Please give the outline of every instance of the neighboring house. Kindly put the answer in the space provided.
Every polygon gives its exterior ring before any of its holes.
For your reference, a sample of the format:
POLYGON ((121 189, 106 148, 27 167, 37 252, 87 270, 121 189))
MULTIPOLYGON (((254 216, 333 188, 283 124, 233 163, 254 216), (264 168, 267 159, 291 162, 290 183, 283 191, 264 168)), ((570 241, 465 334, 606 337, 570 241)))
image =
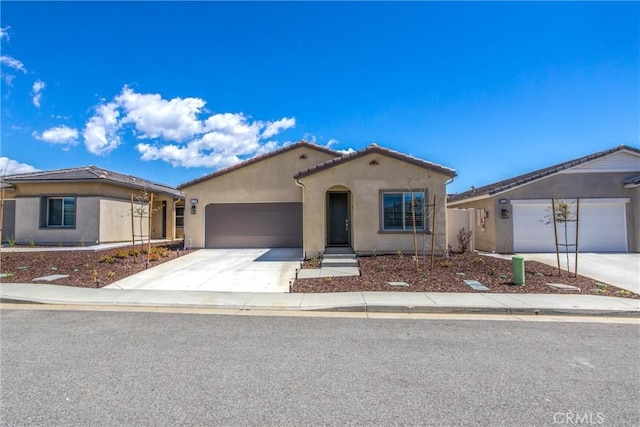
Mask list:
POLYGON ((10 175, 2 178, 5 199, 3 208, 3 242, 14 240, 18 243, 81 245, 125 241, 131 241, 133 235, 149 235, 153 239, 175 239, 183 237, 182 222, 184 215, 184 194, 173 188, 93 166, 10 175), (138 218, 143 214, 148 216, 148 205, 140 210, 145 191, 149 199, 153 193, 152 217, 149 232, 149 220, 138 218), (134 199, 134 209, 132 222, 132 195, 134 199))
POLYGON ((219 248, 302 247, 306 259, 324 252, 327 247, 351 248, 357 253, 411 253, 414 246, 411 202, 413 198, 421 253, 424 246, 431 251, 431 206, 425 219, 421 208, 432 204, 434 195, 437 201, 435 251, 446 250, 446 183, 456 175, 454 170, 374 145, 346 155, 311 143, 302 141, 183 184, 178 187, 185 193, 188 206, 185 221, 185 244, 194 247, 219 248))
MULTIPOLYGON (((475 208, 475 245, 478 250, 506 253, 517 252, 555 252, 554 230, 549 222, 551 211, 551 199, 561 198, 568 202, 574 212, 579 205, 578 225, 578 246, 580 252, 640 252, 640 150, 629 146, 619 146, 614 148, 458 194, 449 196, 448 208, 475 208)), ((576 239, 575 221, 568 224, 568 244, 574 244, 576 239)), ((559 241, 564 244, 564 228, 559 224, 559 241)))

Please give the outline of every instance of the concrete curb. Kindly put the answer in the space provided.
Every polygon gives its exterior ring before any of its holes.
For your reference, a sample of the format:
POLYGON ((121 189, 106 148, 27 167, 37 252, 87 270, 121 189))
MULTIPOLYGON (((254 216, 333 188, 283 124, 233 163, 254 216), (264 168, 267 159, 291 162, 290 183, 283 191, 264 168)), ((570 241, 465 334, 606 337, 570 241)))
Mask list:
POLYGON ((168 302, 164 303, 160 302, 149 303, 145 302, 102 302, 58 300, 45 298, 32 298, 0 297, 0 303, 55 305, 78 305, 147 307, 197 308, 228 309, 244 311, 307 311, 357 313, 393 313, 416 314, 473 314, 496 315, 514 315, 573 316, 615 317, 630 318, 640 318, 640 310, 624 310, 573 308, 528 308, 465 306, 426 306, 380 305, 354 304, 339 306, 313 307, 295 306, 238 305, 230 304, 201 304, 168 302))
POLYGON ((77 288, 53 285, 33 284, 0 283, 0 302, 19 304, 26 303, 69 305, 193 308, 214 309, 227 309, 243 311, 312 311, 364 313, 473 314, 516 315, 585 316, 640 318, 640 300, 590 295, 546 294, 467 293, 371 292, 317 293, 304 294, 183 291, 135 290, 77 288))

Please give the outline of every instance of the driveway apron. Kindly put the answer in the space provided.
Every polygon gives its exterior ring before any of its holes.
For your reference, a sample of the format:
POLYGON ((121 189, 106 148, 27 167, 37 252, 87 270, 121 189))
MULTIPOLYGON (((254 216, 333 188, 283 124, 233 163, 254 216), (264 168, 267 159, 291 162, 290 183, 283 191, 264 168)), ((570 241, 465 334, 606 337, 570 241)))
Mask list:
MULTIPOLYGON (((589 277, 608 284, 640 294, 640 254, 636 253, 578 253, 578 274, 589 277)), ((521 255, 528 260, 533 260, 557 267, 557 259, 555 253, 526 253, 521 255)), ((560 265, 566 272, 566 257, 564 253, 560 253, 560 265)), ((569 254, 569 261, 570 269, 573 274, 575 263, 574 258, 574 254, 569 254)))
POLYGON ((267 248, 265 249, 201 249, 131 276, 107 286, 107 288, 132 289, 175 290, 230 292, 289 292, 289 283, 295 276, 295 270, 300 267, 301 248, 267 248))

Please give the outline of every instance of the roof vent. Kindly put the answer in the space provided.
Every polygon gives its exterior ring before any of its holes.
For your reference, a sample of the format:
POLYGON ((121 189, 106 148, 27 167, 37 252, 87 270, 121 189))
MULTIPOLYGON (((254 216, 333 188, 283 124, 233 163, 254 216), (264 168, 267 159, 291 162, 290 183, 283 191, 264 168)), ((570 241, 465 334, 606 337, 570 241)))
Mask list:
POLYGON ((377 147, 377 144, 374 142, 373 141, 370 145, 370 147, 377 147))

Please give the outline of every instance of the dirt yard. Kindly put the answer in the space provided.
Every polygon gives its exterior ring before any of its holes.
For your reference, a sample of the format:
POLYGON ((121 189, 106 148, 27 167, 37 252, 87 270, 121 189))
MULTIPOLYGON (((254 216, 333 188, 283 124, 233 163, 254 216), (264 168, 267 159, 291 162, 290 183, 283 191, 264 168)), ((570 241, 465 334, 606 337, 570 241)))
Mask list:
POLYGON ((1 282, 24 283, 33 283, 34 278, 57 274, 70 276, 50 282, 35 282, 42 283, 82 287, 102 287, 146 269, 173 259, 190 252, 184 250, 181 242, 168 245, 159 245, 153 246, 147 257, 146 250, 140 251, 140 245, 136 245, 135 252, 130 245, 124 248, 94 251, 82 250, 27 252, 7 252, 3 251, 0 255, 0 272, 8 275, 0 279, 1 282))
MULTIPOLYGON (((560 276, 556 268, 534 261, 525 261, 525 286, 517 286, 512 284, 511 260, 468 254, 454 254, 448 259, 441 257, 435 257, 433 270, 428 256, 424 262, 420 256, 417 270, 412 256, 402 255, 391 255, 362 257, 358 258, 362 274, 358 277, 345 277, 302 279, 295 280, 293 292, 303 293, 369 291, 428 292, 478 292, 466 284, 463 280, 476 280, 490 289, 483 292, 508 293, 528 293, 563 294, 576 292, 554 289, 546 284, 551 283, 560 283, 580 288, 581 294, 602 295, 639 299, 639 295, 580 275, 570 278, 565 270, 560 276), (405 282, 411 286, 405 287, 391 286, 388 282, 405 282)), ((311 263, 305 262, 305 268, 311 268, 311 263)))

